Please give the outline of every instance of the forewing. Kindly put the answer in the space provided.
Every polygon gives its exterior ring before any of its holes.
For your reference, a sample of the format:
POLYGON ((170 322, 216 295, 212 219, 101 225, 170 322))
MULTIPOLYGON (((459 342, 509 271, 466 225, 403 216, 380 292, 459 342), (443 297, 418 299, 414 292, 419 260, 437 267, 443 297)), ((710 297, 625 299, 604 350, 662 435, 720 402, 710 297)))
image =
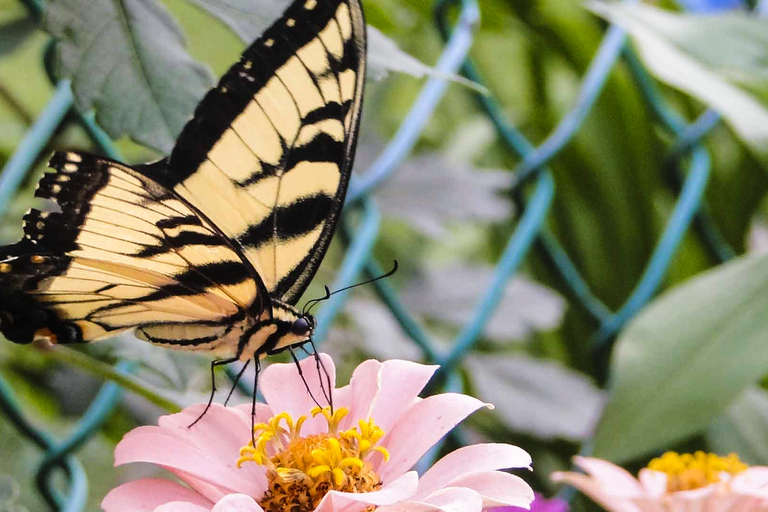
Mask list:
POLYGON ((362 98, 365 64, 365 26, 359 0, 296 0, 273 26, 246 50, 241 59, 205 97, 181 135, 167 165, 147 170, 205 215, 235 243, 257 271, 271 296, 292 304, 296 302, 314 274, 328 246, 343 203, 354 157, 362 98))
POLYGON ((25 343, 41 336, 48 336, 60 342, 91 341, 134 327, 185 324, 199 335, 205 328, 210 333, 222 333, 247 311, 261 311, 263 295, 251 269, 229 245, 229 241, 169 190, 135 171, 116 162, 81 153, 55 153, 49 164, 56 172, 45 174, 35 195, 50 200, 58 211, 31 210, 24 218, 24 240, 0 249, 0 328, 11 341, 25 343))

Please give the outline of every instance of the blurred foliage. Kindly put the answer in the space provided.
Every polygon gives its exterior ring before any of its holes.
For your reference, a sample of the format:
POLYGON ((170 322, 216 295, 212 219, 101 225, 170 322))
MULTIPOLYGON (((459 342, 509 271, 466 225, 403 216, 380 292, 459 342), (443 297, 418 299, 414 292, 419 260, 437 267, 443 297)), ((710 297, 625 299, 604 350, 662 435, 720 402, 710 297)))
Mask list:
MULTIPOLYGON (((768 261, 749 258, 687 284, 647 309, 620 338, 613 362, 607 410, 596 432, 599 455, 639 460, 674 443, 696 442, 695 448, 738 449, 743 460, 768 464, 768 438, 754 431, 768 419, 765 392, 754 385, 768 371, 768 362, 751 356, 765 346, 764 283, 768 261), (666 377, 676 386, 667 393, 657 393, 666 377), (684 406, 695 398, 705 403, 693 413, 684 406)), ((385 222, 374 253, 385 263, 397 257, 402 270, 391 280, 436 339, 445 340, 455 335, 514 228, 517 215, 505 194, 517 159, 506 150, 464 86, 452 85, 427 127, 412 159, 380 193, 385 222)), ((550 163, 558 189, 547 223, 597 296, 611 308, 619 308, 641 276, 679 192, 671 183, 667 153, 675 142, 660 128, 622 61, 614 68, 600 97, 573 141, 550 163)), ((532 452, 535 463, 534 484, 547 493, 553 490, 545 475, 566 467, 582 440, 589 438, 606 395, 593 381, 599 370, 588 345, 596 324, 580 307, 563 307, 564 286, 536 252, 526 263, 526 287, 515 279, 508 288, 509 298, 464 368, 468 390, 498 405, 497 411, 479 414, 468 430, 471 437, 515 442, 532 452)), ((573 0, 482 0, 482 20, 471 52, 488 86, 510 119, 533 141, 543 141, 572 106, 585 73, 604 35, 606 23, 573 0)), ((202 400, 209 388, 206 358, 165 351, 123 339, 85 347, 77 356, 54 356, 29 348, 0 344, 0 367, 35 420, 62 434, 81 413, 104 377, 115 377, 103 369, 122 356, 141 360, 143 369, 125 381, 148 396, 180 405, 202 400)), ((41 63, 49 35, 30 28, 24 7, 15 0, 0 0, 0 166, 5 162, 53 91, 41 63)), ((706 197, 711 215, 727 241, 741 254, 755 219, 764 219, 768 175, 737 135, 722 123, 709 133, 704 143, 712 158, 712 174, 706 197)), ((369 356, 418 358, 418 353, 386 310, 364 289, 357 289, 325 347, 338 358, 342 383, 356 363, 369 356)), ((432 21, 430 3, 419 0, 365 0, 367 20, 421 62, 432 64, 443 46, 432 21)), ((409 75, 393 74, 368 84, 358 172, 394 133, 423 83, 409 75)), ((188 54, 220 76, 236 58, 244 43, 225 25, 185 0, 167 0, 162 3, 184 32, 188 54)), ((80 453, 88 470, 93 510, 117 478, 111 468, 113 446, 123 433, 137 424, 152 423, 163 410, 131 394, 124 407, 80 453)), ((1 417, 2 457, 0 475, 12 475, 22 489, 17 501, 31 510, 41 509, 30 482, 40 452, 26 444, 1 417)), ((665 287, 672 288, 715 265, 697 236, 689 233, 668 270, 665 287)), ((3 220, 0 235, 3 244, 19 237, 20 216, 32 203, 32 188, 45 167, 41 161, 3 220)), ((709 105, 664 85, 662 94, 686 119, 693 120, 709 105)), ((337 239, 306 297, 320 296, 342 256, 343 247, 337 239)), ((81 129, 74 126, 58 132, 49 147, 94 150, 81 129)), ((145 161, 157 154, 123 138, 117 144, 129 162, 145 161)), ((766 83, 749 83, 766 97, 766 83)))

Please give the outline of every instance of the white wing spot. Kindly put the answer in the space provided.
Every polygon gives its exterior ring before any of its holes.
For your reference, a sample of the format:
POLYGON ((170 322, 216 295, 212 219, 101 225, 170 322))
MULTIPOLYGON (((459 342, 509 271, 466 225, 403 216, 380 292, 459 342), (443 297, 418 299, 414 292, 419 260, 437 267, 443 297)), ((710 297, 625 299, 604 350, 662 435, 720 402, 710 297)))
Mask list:
POLYGON ((51 186, 51 190, 53 194, 58 194, 62 189, 61 185, 55 184, 51 186))
POLYGON ((292 27, 295 26, 295 20, 292 18, 290 18, 286 20, 286 24, 288 27, 292 27))
POLYGON ((82 157, 78 154, 76 153, 71 152, 67 153, 67 159, 73 162, 82 162, 82 157))
POLYGON ((308 10, 311 10, 315 8, 317 4, 317 1, 315 0, 307 0, 305 4, 304 3, 304 8, 308 10))
POLYGON ((76 164, 72 163, 66 163, 68 164, 64 164, 63 169, 64 172, 73 172, 77 171, 78 167, 76 164))
POLYGON ((274 40, 270 38, 270 39, 265 40, 263 44, 267 47, 272 47, 274 43, 274 40))

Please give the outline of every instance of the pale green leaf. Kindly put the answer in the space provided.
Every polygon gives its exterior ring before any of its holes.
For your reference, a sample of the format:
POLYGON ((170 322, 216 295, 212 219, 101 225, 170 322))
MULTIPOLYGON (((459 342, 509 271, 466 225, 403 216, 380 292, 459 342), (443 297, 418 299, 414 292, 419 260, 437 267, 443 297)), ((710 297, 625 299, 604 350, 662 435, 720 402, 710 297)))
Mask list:
POLYGON ((498 415, 506 425, 517 431, 532 434, 541 439, 556 439, 582 440, 588 437, 604 403, 604 394, 586 376, 552 361, 538 359, 523 355, 473 355, 465 357, 465 363, 478 398, 494 405, 494 414, 498 415))
POLYGON ((191 116, 196 105, 213 82, 213 77, 208 68, 194 61, 186 52, 184 37, 176 20, 155 0, 54 0, 47 5, 45 27, 57 40, 57 71, 60 77, 71 78, 76 101, 82 110, 95 109, 97 121, 114 139, 127 134, 136 141, 165 153, 170 152, 176 138, 191 116))
POLYGON ((717 111, 763 164, 768 168, 768 106, 765 101, 768 93, 768 20, 738 12, 713 16, 677 14, 643 4, 591 2, 589 8, 629 32, 645 65, 658 79, 695 97, 717 111))
POLYGON ((740 258, 703 274, 667 292, 639 314, 619 337, 612 356, 610 398, 594 439, 594 455, 621 462, 645 455, 702 431, 748 387, 756 383, 768 370, 768 255, 740 258))
MULTIPOLYGON (((290 4, 290 0, 264 0, 256 2, 251 0, 190 0, 207 11, 226 25, 239 37, 248 44, 257 38, 290 4)), ((456 81, 470 87, 486 92, 485 88, 454 74, 443 73, 423 63, 398 47, 396 43, 373 26, 368 25, 368 62, 369 72, 374 78, 392 71, 405 73, 420 78, 426 76, 435 76, 456 81)))
POLYGON ((708 428, 706 437, 711 451, 720 454, 737 453, 744 462, 754 465, 768 465, 768 393, 764 389, 757 387, 750 387, 708 428))

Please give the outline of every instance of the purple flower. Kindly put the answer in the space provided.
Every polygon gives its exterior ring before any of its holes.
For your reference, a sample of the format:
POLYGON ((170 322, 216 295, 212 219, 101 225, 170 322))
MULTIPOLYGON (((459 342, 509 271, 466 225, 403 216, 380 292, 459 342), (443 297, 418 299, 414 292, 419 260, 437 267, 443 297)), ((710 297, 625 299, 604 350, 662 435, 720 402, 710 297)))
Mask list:
MULTIPOLYGON (((531 504, 530 512, 568 512, 568 505, 566 501, 558 498, 547 499, 542 495, 536 492, 534 501, 531 504)), ((529 512, 523 508, 511 506, 491 509, 491 512, 529 512)))

